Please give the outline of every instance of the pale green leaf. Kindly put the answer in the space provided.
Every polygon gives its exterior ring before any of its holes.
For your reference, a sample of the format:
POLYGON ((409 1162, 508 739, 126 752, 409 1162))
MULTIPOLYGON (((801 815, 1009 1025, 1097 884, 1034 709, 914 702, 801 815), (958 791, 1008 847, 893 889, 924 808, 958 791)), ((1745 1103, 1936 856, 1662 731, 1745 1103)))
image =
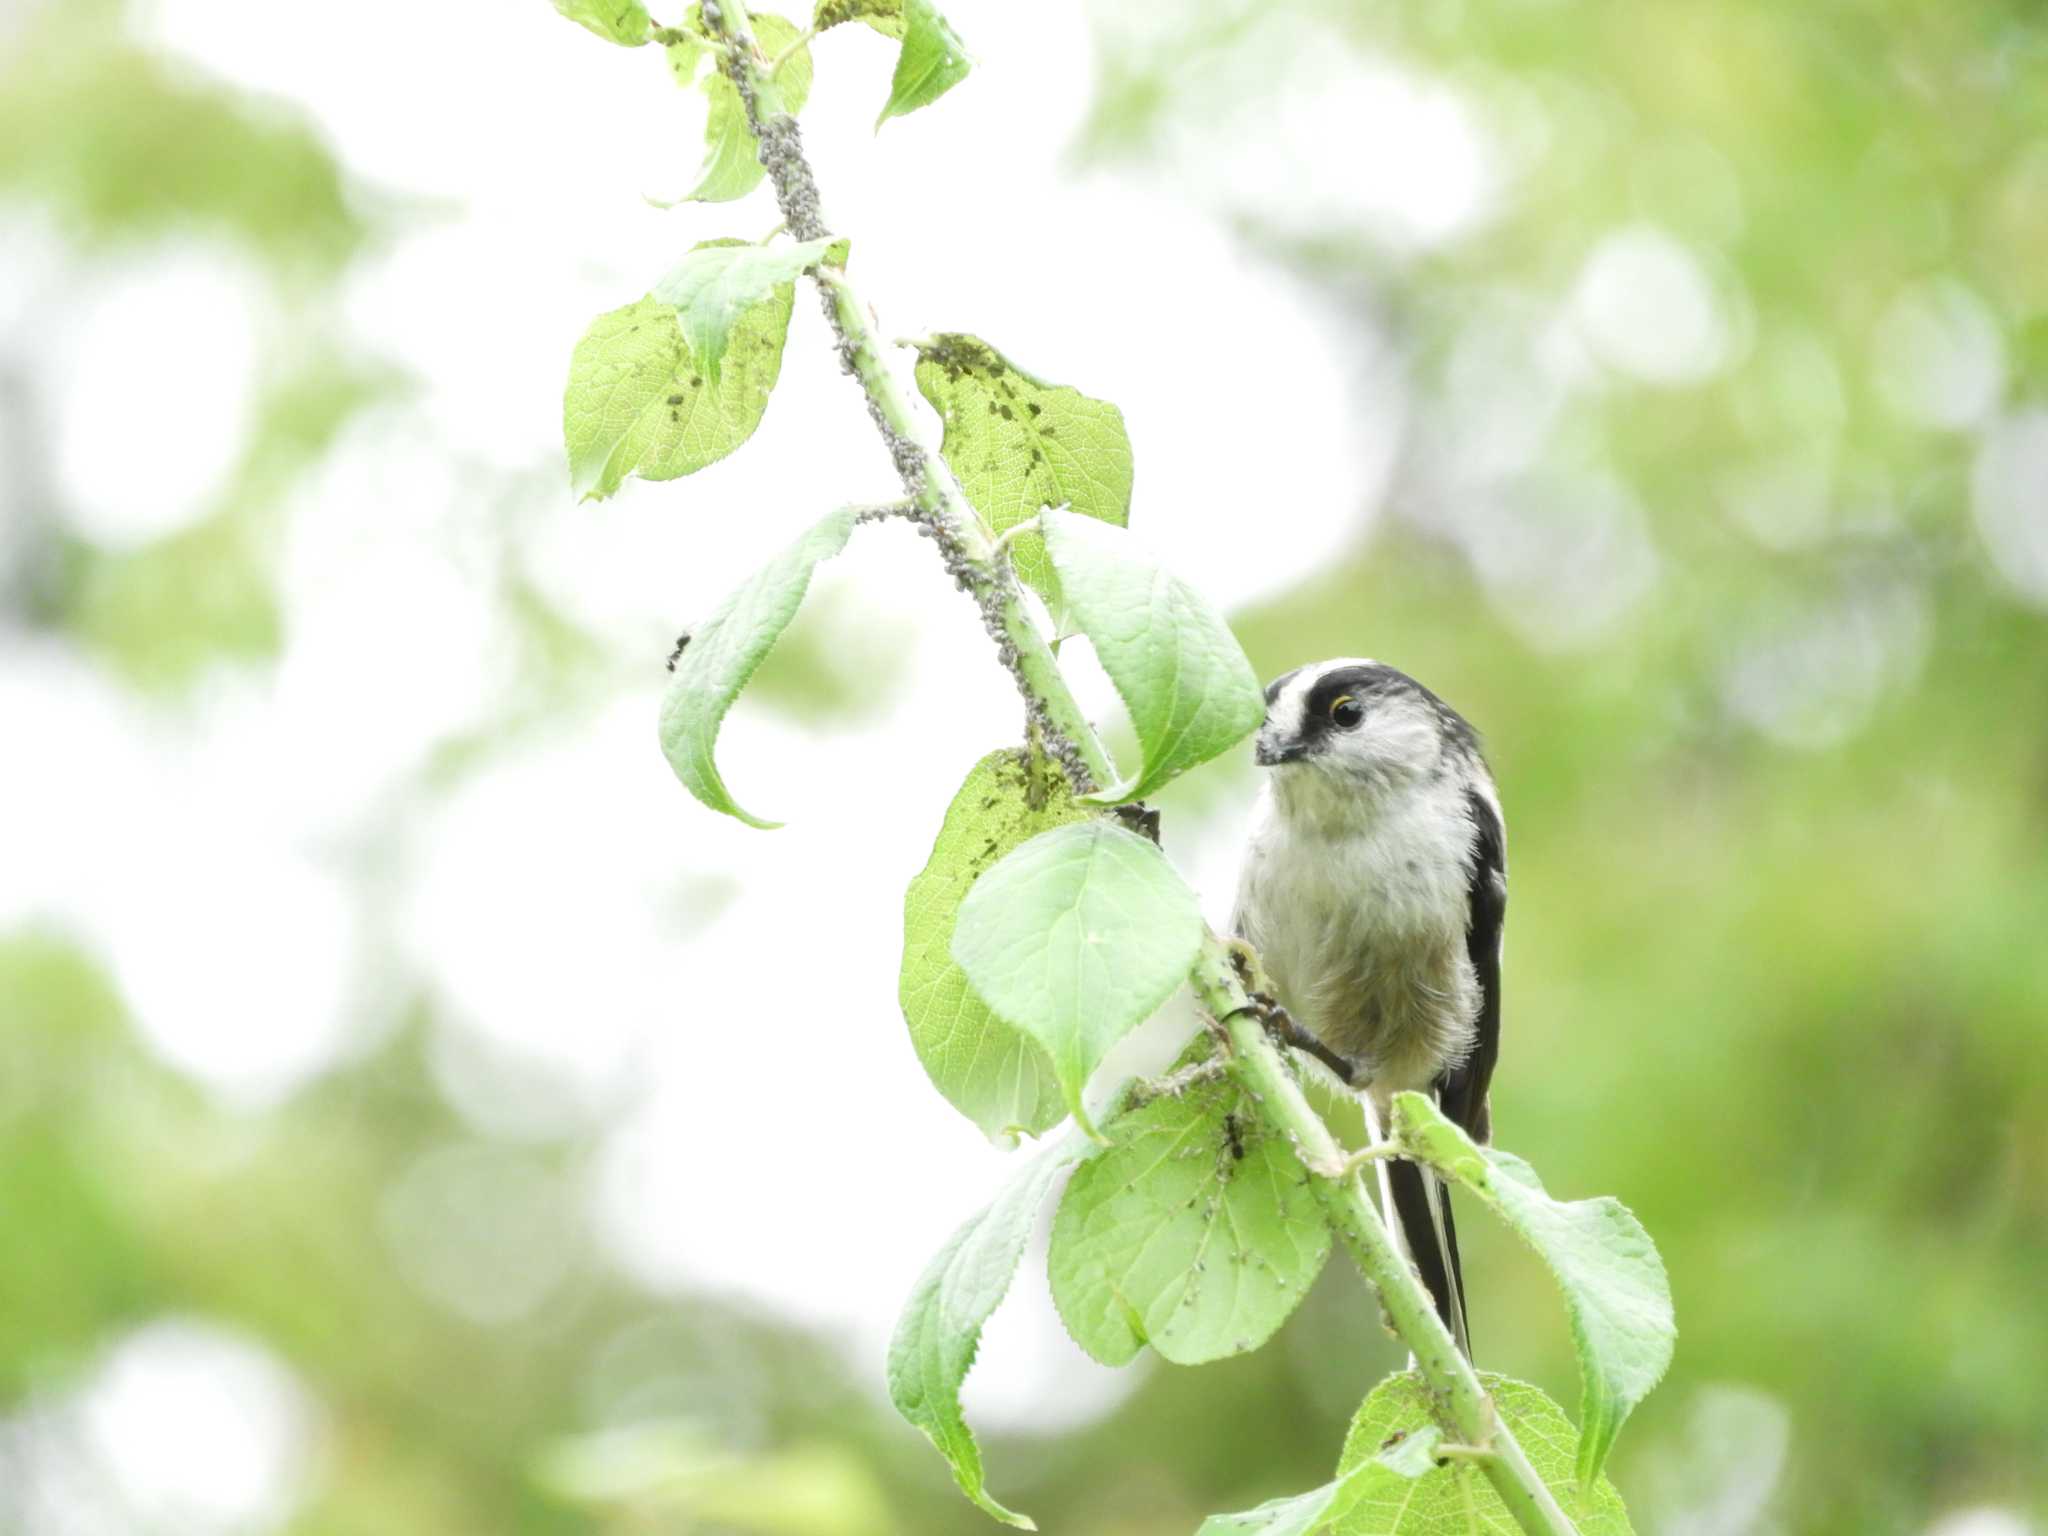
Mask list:
POLYGON ((1406 1436, 1378 1456, 1365 1461, 1345 1475, 1304 1494, 1273 1500, 1250 1511, 1213 1516, 1203 1524, 1197 1536, 1306 1536, 1342 1518, 1369 1495, 1398 1499, 1404 1480, 1424 1476, 1435 1469, 1434 1450, 1442 1435, 1433 1425, 1406 1436))
MULTIPOLYGON (((921 393, 940 415, 944 430, 941 451, 969 499, 998 534, 1037 516, 1044 507, 1064 505, 1074 512, 1123 527, 1128 521, 1133 479, 1131 446, 1118 407, 1025 373, 985 343, 967 334, 943 334, 922 342, 914 378, 921 393)), ((1013 541, 1010 555, 1018 575, 1060 609, 1059 585, 1040 536, 1026 532, 1013 541)))
POLYGON ((1072 1337, 1093 1357, 1111 1366, 1126 1363, 1147 1343, 1173 1363, 1195 1364, 1255 1349, 1267 1340, 1297 1305, 1325 1262, 1332 1236, 1302 1165, 1285 1138, 1271 1132, 1233 1082, 1219 1078, 1153 1101, 1116 1120, 1109 1148, 1075 1174, 1054 1221, 1048 1265, 1055 1302, 1072 1337))
POLYGON ((1672 1357, 1677 1332, 1667 1275, 1650 1237, 1631 1212, 1611 1196, 1565 1203, 1548 1196, 1533 1169, 1520 1157, 1476 1144, 1425 1096, 1407 1092, 1394 1098, 1392 1131, 1406 1151, 1471 1189, 1535 1249, 1555 1275, 1564 1294, 1580 1364, 1582 1383, 1579 1475, 1588 1481, 1598 1475, 1625 1418, 1662 1377, 1672 1357))
POLYGON ((559 13, 597 35, 621 46, 638 46, 648 41, 652 28, 652 21, 641 0, 553 0, 559 13))
POLYGON ((1071 513, 1047 511, 1042 518, 1049 553, 1069 609, 1123 699, 1142 750, 1141 770, 1123 784, 1106 788, 1093 798, 1110 803, 1142 798, 1177 775, 1220 754, 1258 728, 1264 717, 1264 694, 1256 675, 1225 621, 1191 589, 1145 557, 1121 531, 1071 513))
POLYGON ((1031 1233, 1039 1208, 1059 1173, 1090 1153, 1089 1143, 1077 1135, 1036 1155, 1010 1178, 989 1208, 960 1227, 924 1270, 900 1318, 889 1350, 888 1383, 892 1402, 908 1421, 925 1433, 950 1464, 961 1490, 984 1511, 1012 1526, 1035 1529, 1029 1518, 1004 1508, 986 1493, 980 1450, 962 1415, 958 1393, 977 1352, 982 1327, 1004 1297, 1031 1233))
POLYGON ((1442 1438, 1441 1429, 1432 1424, 1407 1434, 1382 1448, 1372 1462, 1364 1463, 1364 1467, 1382 1466, 1405 1478, 1414 1479, 1427 1475, 1437 1468, 1436 1448, 1442 1438))
POLYGON ((564 399, 564 434, 572 489, 579 499, 601 499, 614 493, 630 473, 655 481, 685 476, 732 453, 756 431, 777 380, 793 301, 793 284, 783 283, 741 315, 728 332, 722 366, 715 379, 693 360, 674 308, 652 296, 598 317, 573 352, 564 399))
POLYGON ((1013 849, 1043 831, 1082 818, 1060 773, 1034 773, 1021 750, 988 755, 972 770, 951 803, 926 866, 910 884, 905 897, 905 940, 898 995, 918 1056, 939 1092, 991 1137, 1042 1131, 1061 1118, 1065 1106, 1049 1057, 1032 1038, 995 1016, 970 986, 950 947, 960 904, 980 875, 1013 849))
POLYGON ((845 22, 859 20, 883 35, 901 41, 905 32, 903 0, 820 0, 814 9, 813 31, 821 33, 845 22))
POLYGON ((975 990, 997 1015, 1036 1039, 1049 1053, 1070 1111, 1087 1127, 1083 1087, 1108 1050, 1165 1002, 1186 978, 1205 931, 1195 895, 1152 842, 1105 821, 1092 820, 1047 831, 1018 847, 982 876, 961 905, 951 948, 975 990))
POLYGON ((715 56, 706 41, 686 30, 671 34, 673 40, 665 45, 665 54, 676 84, 686 88, 697 81, 700 67, 715 56))
MULTIPOLYGON (((1406 1481, 1372 1480, 1331 1523, 1332 1536, 1522 1536, 1521 1529, 1479 1469, 1465 1461, 1451 1461, 1406 1481)), ((1480 1373, 1501 1419, 1581 1536, 1633 1536, 1625 1510, 1615 1489, 1603 1477, 1589 1488, 1580 1485, 1575 1477, 1572 1427, 1564 1414, 1540 1389, 1512 1379, 1480 1373)), ((1402 1454, 1408 1440, 1438 1433, 1424 1382, 1413 1372, 1388 1377, 1375 1388, 1357 1413, 1339 1460, 1339 1482, 1374 1460, 1406 1466, 1423 1458, 1402 1454)))
POLYGON ((972 62, 963 43, 930 0, 902 0, 903 40, 892 80, 890 96, 875 124, 877 129, 891 117, 905 115, 937 100, 970 73, 972 62))
POLYGON ((675 308, 690 355, 708 380, 717 381, 724 352, 743 317, 791 283, 801 272, 827 259, 838 242, 829 236, 809 241, 766 245, 718 242, 698 246, 656 284, 651 296, 675 308))
MULTIPOLYGON (((674 47, 669 54, 681 84, 693 79, 707 98, 706 151, 699 178, 685 200, 722 203, 743 197, 761 183, 766 172, 759 159, 757 141, 747 120, 744 105, 731 79, 715 65, 697 79, 695 55, 689 58, 687 72, 674 47)), ((782 110, 795 115, 807 100, 813 77, 813 63, 807 46, 796 46, 778 70, 774 83, 782 110)), ((770 59, 795 45, 801 33, 793 23, 771 13, 755 12, 750 16, 757 43, 770 59)))
POLYGON ((660 735, 663 750, 680 780, 704 804, 758 828, 780 825, 754 817, 734 803, 713 760, 718 729, 735 698, 798 610, 817 564, 843 550, 857 517, 857 508, 843 508, 827 516, 742 585, 694 632, 678 660, 661 708, 660 735))

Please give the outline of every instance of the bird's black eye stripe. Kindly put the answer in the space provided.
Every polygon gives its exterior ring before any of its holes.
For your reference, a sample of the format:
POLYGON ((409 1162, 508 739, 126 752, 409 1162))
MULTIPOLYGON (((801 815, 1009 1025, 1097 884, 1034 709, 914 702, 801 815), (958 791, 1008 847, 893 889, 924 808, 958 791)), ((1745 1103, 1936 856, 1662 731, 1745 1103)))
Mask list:
POLYGON ((1301 668, 1295 668, 1274 679, 1265 689, 1265 702, 1269 708, 1276 702, 1287 684, 1300 673, 1301 668))

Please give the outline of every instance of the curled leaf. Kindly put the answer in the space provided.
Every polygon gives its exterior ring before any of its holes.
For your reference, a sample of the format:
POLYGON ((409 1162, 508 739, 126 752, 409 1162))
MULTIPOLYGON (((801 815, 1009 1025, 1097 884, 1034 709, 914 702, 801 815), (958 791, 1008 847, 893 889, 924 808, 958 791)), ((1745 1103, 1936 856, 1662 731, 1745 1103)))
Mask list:
POLYGON ((664 753, 683 784, 704 804, 758 828, 781 825, 752 816, 734 802, 715 763, 714 750, 720 725, 736 697, 799 608, 817 564, 843 550, 857 518, 857 509, 848 507, 830 514, 743 584, 695 631, 679 656, 661 709, 660 736, 664 753))

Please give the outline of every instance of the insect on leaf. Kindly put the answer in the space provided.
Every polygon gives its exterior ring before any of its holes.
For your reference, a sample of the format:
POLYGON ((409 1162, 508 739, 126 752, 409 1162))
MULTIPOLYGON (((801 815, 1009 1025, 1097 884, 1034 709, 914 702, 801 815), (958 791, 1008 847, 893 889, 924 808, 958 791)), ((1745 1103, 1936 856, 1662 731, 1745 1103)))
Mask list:
POLYGON ((1306 1536, 1341 1519, 1367 1499, 1400 1499, 1405 1493, 1404 1483, 1436 1470, 1433 1454, 1442 1434, 1433 1424, 1400 1438, 1377 1456, 1362 1462, 1346 1474, 1302 1495, 1274 1500, 1249 1511, 1213 1516, 1203 1524, 1196 1536, 1306 1536))
MULTIPOLYGON (((755 432, 778 380, 793 298, 793 283, 784 281, 739 314, 728 331, 721 366, 714 377, 695 361, 674 307, 651 295, 596 319, 573 352, 564 397, 564 436, 572 489, 580 501, 614 494, 629 474, 660 481, 689 474, 732 453, 755 432)), ((738 242, 711 242, 707 248, 741 248, 738 242)))
POLYGON ((1264 1123, 1233 1081, 1214 1080, 1153 1101, 1117 1119, 1108 1149, 1077 1172, 1055 1217, 1048 1266, 1055 1301, 1071 1336, 1090 1354, 1107 1365, 1126 1364, 1146 1343, 1175 1364, 1196 1364, 1259 1348, 1289 1316, 1321 1269, 1332 1243, 1328 1224, 1301 1163, 1284 1138, 1264 1131, 1264 1123))
MULTIPOLYGON (((1114 405, 1032 376, 974 336, 948 333, 921 342, 915 377, 919 390, 941 417, 944 430, 941 451, 968 497, 998 535, 1054 506, 1119 526, 1128 523, 1133 485, 1132 451, 1121 413, 1114 405)), ((1026 532, 1011 543, 1011 558, 1018 577, 1039 591, 1058 614, 1062 607, 1058 582, 1039 534, 1026 532)))
MULTIPOLYGON (((761 183, 766 175, 743 102, 734 83, 717 65, 715 52, 698 47, 689 38, 669 51, 679 84, 696 84, 706 97, 705 155, 698 180, 684 200, 725 203, 745 196, 761 183), (699 74, 699 53, 710 59, 711 67, 699 74)), ((813 63, 808 47, 799 44, 800 32, 794 24, 772 13, 754 12, 750 18, 758 46, 772 58, 788 52, 773 80, 781 109, 794 116, 806 102, 813 81, 813 63)))
POLYGON ((1043 1131, 1066 1113, 1050 1058, 1034 1039, 994 1015, 971 986, 949 949, 961 903, 979 876, 1016 847, 1044 830, 1084 818, 1060 773, 1035 773, 1023 751, 991 753, 974 767, 951 802, 927 864, 906 890, 900 1001, 919 1058, 940 1093, 992 1138, 1043 1131))
POLYGON ((682 783, 703 803, 759 829, 781 825, 752 816, 734 802, 715 763, 714 748, 723 717, 771 647, 796 615, 817 564, 843 550, 858 514, 851 506, 830 514, 745 582, 692 635, 677 660, 661 709, 660 737, 664 753, 682 783))
POLYGON ((621 46, 639 46, 650 39, 653 23, 641 0, 554 0, 559 13, 597 35, 621 46))
POLYGON ((844 260, 839 242, 829 236, 813 240, 764 246, 721 242, 699 245, 657 283, 650 296, 675 309, 690 356, 710 382, 717 382, 723 356, 739 324, 754 307, 766 302, 808 268, 828 259, 844 260))
MULTIPOLYGON (((1389 1376, 1374 1389, 1356 1414, 1339 1460, 1339 1483, 1372 1464, 1420 1471, 1408 1479, 1369 1479, 1329 1519, 1329 1536, 1521 1536, 1522 1529, 1480 1471, 1466 1461, 1439 1464, 1417 1450, 1433 1452, 1440 1432, 1432 1417, 1427 1386, 1415 1372, 1389 1376)), ((1479 1376, 1501 1418, 1581 1536, 1633 1536, 1620 1496, 1604 1478, 1586 1487, 1575 1478, 1572 1426, 1560 1408, 1535 1386, 1482 1371, 1479 1376)))

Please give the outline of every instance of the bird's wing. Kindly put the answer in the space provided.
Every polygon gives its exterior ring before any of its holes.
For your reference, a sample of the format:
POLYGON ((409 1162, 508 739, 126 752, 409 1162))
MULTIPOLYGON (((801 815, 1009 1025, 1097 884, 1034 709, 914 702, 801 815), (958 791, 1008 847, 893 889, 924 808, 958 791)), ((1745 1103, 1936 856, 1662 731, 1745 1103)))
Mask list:
POLYGON ((1476 1039, 1469 1057, 1439 1080, 1439 1101, 1443 1112, 1483 1145, 1491 1139, 1489 1087, 1498 1055, 1501 1011, 1501 950, 1507 896, 1504 829, 1499 811, 1491 796, 1475 790, 1467 795, 1467 807, 1474 826, 1466 947, 1481 990, 1476 1039))

